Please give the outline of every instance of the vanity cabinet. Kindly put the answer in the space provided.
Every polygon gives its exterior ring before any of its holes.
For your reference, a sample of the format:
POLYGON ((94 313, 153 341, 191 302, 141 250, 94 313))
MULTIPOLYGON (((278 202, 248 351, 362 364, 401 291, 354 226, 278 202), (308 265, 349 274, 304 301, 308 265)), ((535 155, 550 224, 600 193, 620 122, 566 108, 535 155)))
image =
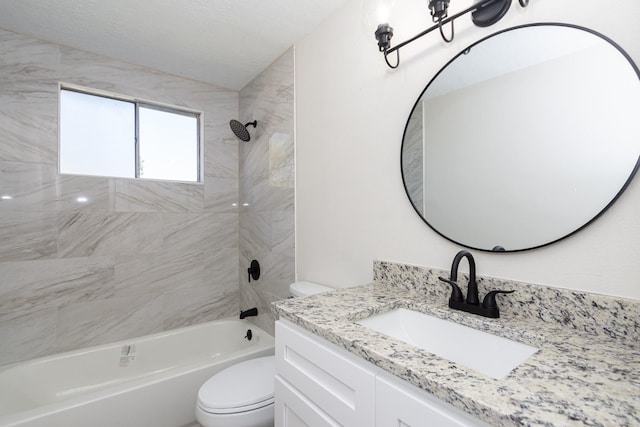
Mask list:
POLYGON ((483 427, 489 426, 422 390, 385 372, 360 358, 285 320, 279 320, 276 325, 275 427, 322 426, 347 426, 351 427, 390 426, 483 427))
POLYGON ((404 381, 386 374, 376 376, 376 401, 375 410, 376 426, 411 426, 415 427, 422 426, 445 427, 489 427, 489 425, 438 399, 426 392, 404 381))
POLYGON ((374 426, 375 373, 353 355, 286 321, 276 321, 276 360, 275 425, 280 426, 374 426))
POLYGON ((276 376, 275 381, 275 393, 276 397, 275 422, 275 426, 300 427, 310 426, 327 427, 336 427, 341 426, 334 419, 303 395, 280 376, 276 376))

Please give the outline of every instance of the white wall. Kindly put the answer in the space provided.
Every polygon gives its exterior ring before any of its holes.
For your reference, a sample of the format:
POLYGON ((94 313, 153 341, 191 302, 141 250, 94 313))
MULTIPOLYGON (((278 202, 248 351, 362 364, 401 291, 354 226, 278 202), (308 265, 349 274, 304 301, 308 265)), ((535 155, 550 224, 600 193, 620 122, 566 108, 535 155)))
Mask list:
MULTIPOLYGON (((297 278, 342 287, 369 282, 372 278, 372 261, 378 259, 448 269, 455 253, 462 248, 442 238, 425 225, 412 208, 405 194, 400 173, 400 145, 406 120, 417 97, 436 72, 452 57, 469 44, 500 29, 532 22, 565 22, 589 27, 613 39, 640 64, 640 39, 637 24, 640 20, 640 3, 636 0, 610 0, 605 8, 596 0, 532 0, 525 10, 515 0, 506 17, 496 25, 485 29, 473 27, 467 15, 456 22, 456 39, 447 46, 435 32, 401 50, 401 65, 396 71, 387 68, 372 36, 363 30, 359 0, 354 0, 296 46, 296 228, 297 278)), ((521 253, 495 254, 474 251, 479 274, 558 287, 640 299, 640 177, 636 177, 622 196, 601 218, 579 233, 551 246, 521 253)), ((393 21, 395 43, 404 40, 431 24, 425 0, 404 0, 397 11, 400 17, 393 21)), ((450 7, 451 13, 472 5, 472 0, 455 0, 450 7)))

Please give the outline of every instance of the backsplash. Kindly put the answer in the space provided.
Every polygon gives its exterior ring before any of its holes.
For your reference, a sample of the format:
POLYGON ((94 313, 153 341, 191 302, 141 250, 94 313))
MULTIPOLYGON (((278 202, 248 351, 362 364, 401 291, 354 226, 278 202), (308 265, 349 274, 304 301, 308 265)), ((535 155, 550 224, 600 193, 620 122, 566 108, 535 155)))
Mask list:
MULTIPOLYGON (((480 299, 490 290, 515 290, 514 293, 497 297, 501 318, 524 320, 528 318, 536 318, 548 323, 554 323, 563 328, 570 328, 596 335, 605 335, 611 338, 637 340, 640 336, 640 301, 575 291, 487 277, 476 276, 480 299)), ((430 300, 441 303, 443 307, 447 307, 450 294, 450 286, 440 281, 439 276, 449 278, 450 271, 382 261, 374 261, 374 281, 400 287, 424 296, 430 300)), ((465 295, 468 274, 458 273, 458 282, 465 295)))

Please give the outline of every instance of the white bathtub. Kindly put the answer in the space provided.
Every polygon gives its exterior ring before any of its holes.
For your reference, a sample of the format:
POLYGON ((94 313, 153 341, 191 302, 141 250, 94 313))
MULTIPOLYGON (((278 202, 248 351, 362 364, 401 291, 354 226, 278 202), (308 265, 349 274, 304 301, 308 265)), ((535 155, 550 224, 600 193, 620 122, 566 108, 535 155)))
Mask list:
POLYGON ((224 319, 199 325, 174 330, 0 367, 0 426, 41 427, 103 426, 108 427, 181 427, 195 422, 195 408, 198 389, 211 376, 233 363, 274 353, 274 338, 246 320, 224 319), (248 329, 252 329, 252 341, 244 338, 248 329))

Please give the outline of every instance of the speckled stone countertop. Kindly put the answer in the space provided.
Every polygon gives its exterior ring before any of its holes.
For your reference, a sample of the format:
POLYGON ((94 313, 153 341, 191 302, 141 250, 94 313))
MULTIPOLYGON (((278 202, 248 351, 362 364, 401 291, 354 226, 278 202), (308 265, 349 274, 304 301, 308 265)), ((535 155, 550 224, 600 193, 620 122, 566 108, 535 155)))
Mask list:
MULTIPOLYGON (((448 309, 449 286, 438 281, 437 276, 449 276, 446 271, 376 261, 374 265, 374 283, 312 296, 281 301, 274 304, 279 316, 292 322, 492 425, 503 426, 640 426, 640 302, 486 278, 477 278, 481 297, 490 289, 516 289, 516 293, 498 297, 502 316, 498 319, 489 319, 448 309), (504 379, 495 379, 364 327, 353 322, 375 314, 401 307, 422 312, 537 347, 539 351, 514 370, 504 379)), ((462 277, 459 282, 466 284, 467 277, 462 277)))

